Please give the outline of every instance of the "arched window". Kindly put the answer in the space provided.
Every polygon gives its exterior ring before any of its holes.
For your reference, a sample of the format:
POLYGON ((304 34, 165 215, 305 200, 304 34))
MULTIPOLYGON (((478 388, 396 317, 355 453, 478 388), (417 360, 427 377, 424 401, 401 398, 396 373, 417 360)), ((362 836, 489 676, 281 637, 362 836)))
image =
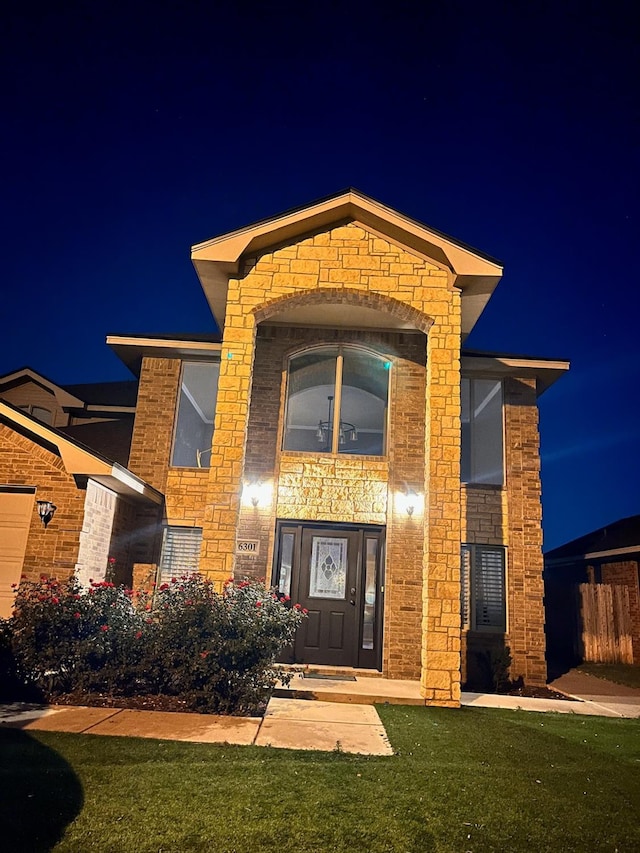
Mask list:
POLYGON ((353 347, 334 346, 313 348, 292 356, 289 362, 286 413, 283 449, 319 453, 363 454, 380 456, 385 454, 390 361, 369 351, 353 347))

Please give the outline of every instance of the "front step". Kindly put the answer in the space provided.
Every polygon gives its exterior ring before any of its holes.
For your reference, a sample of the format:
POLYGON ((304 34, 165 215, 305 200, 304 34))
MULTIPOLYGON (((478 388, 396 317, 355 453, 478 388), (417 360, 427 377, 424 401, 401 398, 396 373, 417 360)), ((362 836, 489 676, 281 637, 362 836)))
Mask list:
MULTIPOLYGON (((361 676, 362 670, 358 670, 354 681, 341 680, 346 675, 345 668, 333 668, 333 674, 338 669, 340 678, 333 680, 324 678, 313 680, 313 674, 321 668, 315 668, 312 672, 296 672, 288 686, 280 685, 276 688, 273 695, 279 698, 314 700, 341 703, 364 704, 370 705, 381 704, 426 705, 425 699, 420 696, 420 686, 418 681, 398 681, 382 678, 380 674, 361 676)), ((328 675, 324 671, 317 674, 328 675)))

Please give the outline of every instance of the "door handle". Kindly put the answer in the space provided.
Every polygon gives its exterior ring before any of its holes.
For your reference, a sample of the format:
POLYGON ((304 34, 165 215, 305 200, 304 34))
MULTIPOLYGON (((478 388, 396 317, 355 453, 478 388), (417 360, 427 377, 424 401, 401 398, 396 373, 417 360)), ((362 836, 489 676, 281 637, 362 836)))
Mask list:
POLYGON ((350 599, 350 604, 355 607, 356 602, 355 601, 354 599, 350 599))

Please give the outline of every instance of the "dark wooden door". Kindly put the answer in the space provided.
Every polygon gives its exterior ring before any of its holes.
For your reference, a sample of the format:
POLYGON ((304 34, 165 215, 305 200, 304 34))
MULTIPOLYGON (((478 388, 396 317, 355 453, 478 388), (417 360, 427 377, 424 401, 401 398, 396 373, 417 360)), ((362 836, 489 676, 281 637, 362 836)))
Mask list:
POLYGON ((361 536, 358 531, 328 528, 303 528, 297 594, 297 601, 308 610, 308 617, 297 633, 295 647, 296 659, 308 663, 341 666, 358 666, 358 639, 362 597, 359 573, 361 536))

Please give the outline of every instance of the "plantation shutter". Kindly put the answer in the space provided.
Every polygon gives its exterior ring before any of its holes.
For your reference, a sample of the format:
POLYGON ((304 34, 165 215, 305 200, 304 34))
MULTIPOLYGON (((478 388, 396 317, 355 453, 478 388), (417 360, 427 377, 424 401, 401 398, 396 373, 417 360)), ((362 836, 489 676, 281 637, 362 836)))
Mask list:
POLYGON ((202 538, 202 530, 198 528, 176 527, 165 528, 162 552, 159 569, 159 584, 170 582, 172 578, 198 571, 202 538))
POLYGON ((505 553, 503 547, 475 546, 474 550, 473 573, 473 585, 475 620, 474 628, 478 630, 489 629, 505 631, 506 627, 505 584, 505 553))
POLYGON ((461 552, 461 622, 462 628, 469 628, 471 616, 471 566, 472 562, 471 557, 471 547, 467 545, 461 545, 461 552))

